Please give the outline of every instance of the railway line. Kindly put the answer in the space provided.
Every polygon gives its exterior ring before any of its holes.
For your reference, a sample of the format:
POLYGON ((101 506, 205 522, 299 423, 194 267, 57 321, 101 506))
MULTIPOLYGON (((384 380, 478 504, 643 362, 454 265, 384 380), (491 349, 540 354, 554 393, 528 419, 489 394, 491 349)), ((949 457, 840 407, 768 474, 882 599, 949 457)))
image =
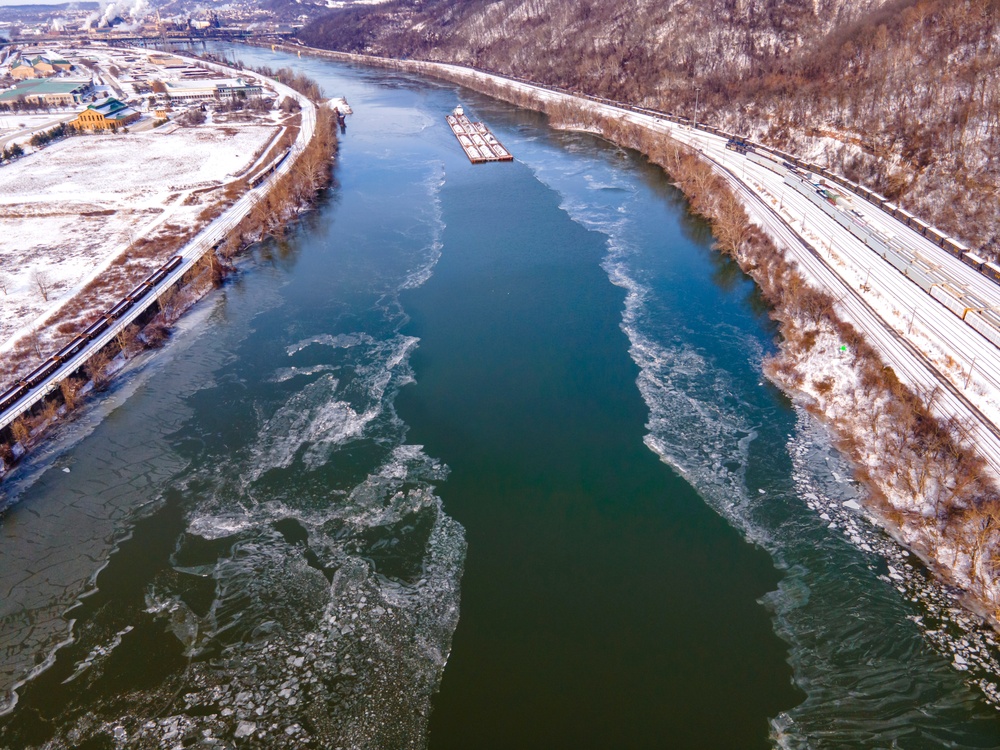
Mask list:
POLYGON ((866 336, 896 373, 939 417, 956 420, 985 459, 993 475, 1000 478, 1000 385, 993 373, 1000 372, 1000 271, 979 258, 959 241, 926 224, 873 191, 788 154, 742 139, 739 152, 725 147, 738 136, 682 117, 516 79, 511 79, 544 95, 589 100, 599 111, 663 133, 700 150, 739 193, 752 218, 769 232, 816 285, 834 295, 838 311, 866 336), (847 222, 838 220, 801 192, 786 188, 785 179, 788 173, 808 174, 849 195, 859 220, 871 226, 871 231, 893 239, 893 246, 907 248, 910 258, 902 269, 847 230, 847 222), (997 336, 972 327, 967 319, 978 310, 997 310, 997 336), (948 282, 948 294, 930 292, 947 282, 918 283, 923 262, 926 258, 948 282), (747 155, 760 153, 782 168, 774 169, 747 155))
POLYGON ((770 234, 779 238, 807 273, 829 290, 839 292, 837 304, 849 319, 868 335, 871 343, 878 349, 904 382, 921 385, 923 392, 936 394, 938 412, 967 422, 971 436, 983 450, 983 455, 996 473, 1000 476, 1000 429, 948 379, 934 367, 925 362, 925 356, 915 345, 876 312, 859 291, 832 270, 819 251, 795 233, 772 207, 759 201, 759 197, 728 168, 724 168, 730 183, 748 203, 753 201, 771 216, 761 216, 761 210, 754 211, 755 217, 767 226, 770 234), (963 411, 975 417, 973 421, 963 420, 963 411))
MULTIPOLYGON (((702 152, 738 192, 753 219, 770 233, 814 283, 834 295, 840 313, 867 336, 901 380, 925 399, 935 414, 962 423, 996 476, 1000 476, 1000 386, 995 375, 1000 369, 1000 267, 985 261, 963 245, 873 191, 798 158, 685 117, 452 65, 423 63, 428 72, 447 69, 514 82, 548 96, 588 100, 599 111, 663 133, 702 152), (848 196, 841 216, 810 194, 809 190, 848 196), (788 175, 809 182, 810 187, 795 186, 788 175), (995 318, 996 335, 989 327, 995 318)), ((73 341, 21 381, 30 390, 7 408, 8 394, 0 394, 0 430, 31 406, 28 398, 50 389, 67 368, 75 369, 92 346, 122 329, 135 310, 118 320, 122 303, 146 297, 141 284, 101 318, 115 321, 91 343, 73 341)), ((211 225, 184 250, 180 263, 163 281, 190 267, 203 254, 223 240, 236 221, 228 218, 211 225)), ((288 168, 304 141, 300 139, 292 151, 276 160, 265 183, 288 168)), ((241 199, 226 216, 242 216, 256 199, 256 189, 241 199)), ((303 134, 315 128, 315 112, 303 106, 303 134)))
MULTIPOLYGON (((868 337, 902 381, 926 398, 931 409, 942 418, 954 418, 962 424, 995 475, 1000 476, 1000 432, 995 419, 983 406, 995 404, 995 392, 986 404, 967 388, 975 362, 980 362, 977 379, 990 381, 988 390, 999 391, 989 374, 1000 364, 1000 351, 934 298, 800 194, 793 191, 782 192, 768 170, 747 160, 737 166, 747 177, 737 175, 735 165, 725 166, 726 159, 740 160, 700 134, 691 140, 725 173, 729 182, 737 188, 752 216, 777 238, 809 277, 838 298, 839 311, 868 337), (936 361, 915 335, 921 331, 937 340, 941 351, 936 361), (968 362, 969 372, 948 370, 940 360, 949 356, 968 362), (897 302, 901 314, 893 316, 883 308, 897 302), (764 195, 750 184, 754 181, 765 188, 764 195), (778 211, 766 198, 778 197, 778 211), (804 233, 821 238, 819 242, 809 242, 804 233), (882 296, 882 305, 876 304, 871 297, 882 296), (827 240, 827 253, 823 252, 822 238, 827 240), (867 283, 859 283, 862 272, 867 283)), ((1000 289, 959 262, 952 270, 980 292, 1000 300, 1000 289)), ((900 230, 889 218, 878 222, 886 230, 900 230)), ((870 206, 864 213, 876 217, 870 206)))
MULTIPOLYGON (((271 185, 291 168, 297 156, 311 139, 316 126, 316 113, 313 103, 291 88, 269 79, 268 84, 282 96, 293 97, 301 106, 302 121, 298 137, 289 150, 279 156, 255 177, 255 184, 221 216, 206 227, 183 248, 92 322, 84 331, 26 375, 0 393, 0 430, 4 429, 55 389, 61 381, 83 366, 91 356, 112 341, 115 337, 158 300, 159 296, 174 284, 206 254, 218 247, 250 211, 271 185)), ((204 65, 228 72, 224 66, 198 61, 204 65)))

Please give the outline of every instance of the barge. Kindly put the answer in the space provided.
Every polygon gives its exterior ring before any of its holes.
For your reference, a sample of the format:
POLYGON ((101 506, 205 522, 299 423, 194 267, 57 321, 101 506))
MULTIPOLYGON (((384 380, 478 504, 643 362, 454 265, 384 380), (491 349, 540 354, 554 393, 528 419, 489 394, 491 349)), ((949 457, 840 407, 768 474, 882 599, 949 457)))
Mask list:
POLYGON ((471 163, 495 162, 500 161, 512 161, 513 157, 510 153, 499 141, 482 122, 471 122, 465 114, 462 107, 458 105, 453 112, 446 117, 449 126, 455 135, 471 163))

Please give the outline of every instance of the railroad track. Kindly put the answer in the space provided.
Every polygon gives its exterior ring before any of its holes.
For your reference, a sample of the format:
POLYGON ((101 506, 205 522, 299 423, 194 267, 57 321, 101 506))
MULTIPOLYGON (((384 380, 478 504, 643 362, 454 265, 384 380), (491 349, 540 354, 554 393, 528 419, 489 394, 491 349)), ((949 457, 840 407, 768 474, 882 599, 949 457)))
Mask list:
POLYGON ((975 440, 983 456, 996 474, 1000 477, 1000 431, 985 414, 950 382, 913 343, 909 341, 876 312, 860 293, 833 271, 816 248, 791 229, 779 213, 748 186, 729 168, 715 162, 715 167, 720 170, 748 204, 756 206, 758 217, 763 219, 771 233, 778 236, 790 249, 799 248, 795 258, 807 266, 807 270, 830 290, 840 292, 836 303, 847 311, 852 322, 871 338, 891 366, 912 383, 921 384, 932 393, 941 392, 944 403, 939 404, 938 409, 964 423, 962 411, 973 417, 970 432, 976 431, 975 440), (950 409, 943 409, 948 402, 953 402, 950 409), (766 216, 759 216, 762 209, 766 216))

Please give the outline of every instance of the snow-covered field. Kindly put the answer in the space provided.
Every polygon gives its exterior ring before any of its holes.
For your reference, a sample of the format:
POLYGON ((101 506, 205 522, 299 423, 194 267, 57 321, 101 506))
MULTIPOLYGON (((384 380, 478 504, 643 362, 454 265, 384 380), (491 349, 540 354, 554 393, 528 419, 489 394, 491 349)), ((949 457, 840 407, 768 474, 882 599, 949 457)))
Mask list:
POLYGON ((39 114, 0 112, 0 137, 8 135, 26 129, 42 126, 64 117, 68 114, 75 114, 75 110, 67 108, 55 108, 50 112, 39 114))
MULTIPOLYGON (((0 168, 0 310, 0 352, 9 351, 18 338, 41 326, 49 317, 139 239, 176 226, 188 228, 196 224, 198 215, 222 192, 221 188, 252 164, 277 130, 277 125, 267 122, 254 124, 220 125, 208 123, 196 127, 113 135, 81 136, 67 139, 0 168)), ((164 260, 150 258, 150 268, 164 260)))

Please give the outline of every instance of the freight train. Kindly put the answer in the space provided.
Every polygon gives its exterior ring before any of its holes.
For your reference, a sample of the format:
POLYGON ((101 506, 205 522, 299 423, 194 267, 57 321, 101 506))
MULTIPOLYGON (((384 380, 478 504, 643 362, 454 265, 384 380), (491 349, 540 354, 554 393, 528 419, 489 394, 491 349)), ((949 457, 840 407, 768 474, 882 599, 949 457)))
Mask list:
POLYGON ((767 160, 772 163, 762 165, 777 171, 772 165, 776 164, 788 170, 799 170, 812 173, 870 202, 959 259, 967 263, 995 282, 1000 283, 1000 266, 988 263, 973 253, 964 244, 922 221, 889 200, 884 196, 822 167, 777 149, 772 148, 705 123, 692 123, 691 119, 668 112, 642 107, 555 87, 545 87, 524 79, 512 78, 520 82, 587 99, 591 101, 701 130, 727 139, 727 148, 747 155, 752 161, 767 160))
MULTIPOLYGON (((746 156, 750 160, 784 177, 787 184, 789 174, 803 185, 802 174, 810 173, 833 185, 866 200, 994 282, 1000 285, 1000 264, 988 261, 957 240, 921 220, 880 194, 822 167, 780 150, 725 131, 705 123, 694 123, 688 118, 665 112, 556 88, 555 90, 655 118, 698 129, 727 139, 726 148, 746 156)), ((806 189, 807 197, 857 237, 996 346, 1000 347, 1000 310, 994 310, 970 293, 961 282, 953 278, 934 261, 869 227, 858 212, 836 208, 837 199, 847 197, 836 195, 828 188, 815 185, 806 189)))
POLYGON ((7 410, 58 370, 67 362, 128 312, 154 289, 160 282, 183 262, 183 256, 177 255, 171 258, 147 277, 81 333, 59 351, 0 395, 0 413, 7 410))
MULTIPOLYGON (((784 179, 785 184, 804 196, 941 304, 996 346, 1000 347, 1000 314, 968 290, 964 283, 931 258, 916 250, 907 247, 894 238, 888 237, 872 227, 858 214, 838 208, 829 198, 824 186, 796 172, 789 172, 784 179)), ((988 263, 972 253, 967 253, 962 257, 965 262, 981 271, 986 267, 994 279, 1000 278, 1000 269, 994 264, 988 263)))

